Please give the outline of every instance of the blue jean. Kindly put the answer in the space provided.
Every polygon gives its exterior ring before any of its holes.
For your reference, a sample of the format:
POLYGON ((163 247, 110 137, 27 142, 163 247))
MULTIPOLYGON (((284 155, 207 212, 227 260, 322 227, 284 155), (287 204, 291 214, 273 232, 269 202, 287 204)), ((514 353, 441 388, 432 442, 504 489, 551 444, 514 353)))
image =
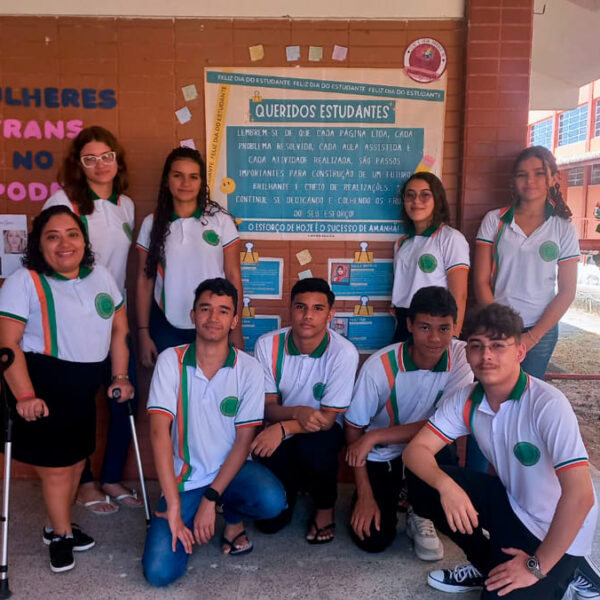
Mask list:
MULTIPOLYGON (((196 338, 196 333, 195 328, 185 329, 177 328, 171 325, 158 305, 153 300, 149 323, 149 333, 159 353, 168 348, 194 342, 196 338)), ((191 303, 193 297, 190 301, 190 311, 192 307, 191 303)))
POLYGON ((540 340, 527 354, 521 365, 524 371, 537 378, 543 379, 549 362, 557 343, 559 330, 557 324, 546 333, 540 340))
MULTIPOLYGON (((222 495, 223 507, 223 516, 227 524, 236 524, 245 519, 266 519, 275 517, 286 508, 285 491, 278 479, 265 467, 255 462, 247 460, 222 495)), ((147 534, 142 562, 144 575, 150 584, 157 586, 167 586, 185 573, 189 557, 180 541, 177 542, 176 551, 172 551, 172 535, 167 519, 153 516, 147 534)), ((193 532, 193 521, 207 486, 180 493, 182 521, 193 532)), ((156 511, 166 511, 166 501, 161 496, 156 511)))

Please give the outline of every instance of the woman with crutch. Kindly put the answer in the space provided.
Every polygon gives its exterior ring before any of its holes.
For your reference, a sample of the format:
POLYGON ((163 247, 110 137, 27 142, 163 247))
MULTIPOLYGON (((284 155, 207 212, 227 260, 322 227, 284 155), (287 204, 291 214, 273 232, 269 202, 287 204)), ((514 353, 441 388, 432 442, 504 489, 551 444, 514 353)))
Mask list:
POLYGON ((66 206, 56 206, 44 211, 34 220, 23 261, 24 266, 8 278, 0 291, 0 347, 8 347, 15 353, 15 359, 5 376, 18 415, 13 424, 13 458, 32 465, 42 482, 42 491, 47 513, 43 541, 49 545, 51 570, 58 573, 74 567, 73 551, 87 550, 94 545, 94 540, 71 522, 71 508, 85 459, 93 453, 95 445, 95 395, 102 384, 106 358, 110 354, 112 369, 112 383, 106 392, 110 395, 119 388, 123 402, 132 397, 134 390, 126 376, 129 353, 126 341, 128 329, 122 296, 116 283, 105 267, 95 266, 86 230, 81 220, 66 206))

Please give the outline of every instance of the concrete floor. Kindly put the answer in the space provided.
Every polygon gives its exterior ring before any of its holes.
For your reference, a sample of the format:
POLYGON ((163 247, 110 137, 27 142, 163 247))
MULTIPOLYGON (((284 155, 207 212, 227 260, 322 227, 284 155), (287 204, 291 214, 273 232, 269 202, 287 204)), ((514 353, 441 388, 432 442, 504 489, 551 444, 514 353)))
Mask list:
MULTIPOLYGON (((380 600, 447 600, 453 597, 426 586, 426 574, 431 569, 464 563, 464 554, 445 537, 445 558, 438 563, 425 563, 416 558, 404 533, 404 517, 400 522, 398 535, 392 547, 382 554, 369 555, 356 548, 350 540, 347 527, 352 486, 342 484, 337 511, 338 532, 335 542, 321 546, 309 546, 303 538, 310 508, 300 499, 293 521, 285 530, 274 536, 263 536, 249 524, 248 529, 254 543, 254 551, 246 556, 230 557, 221 555, 217 536, 207 546, 196 548, 190 560, 187 575, 168 588, 158 589, 150 587, 142 576, 140 560, 145 534, 144 510, 122 508, 117 514, 97 517, 79 506, 74 508, 74 520, 96 539, 97 545, 89 551, 75 554, 75 569, 62 574, 53 574, 49 568, 48 549, 40 540, 44 515, 39 482, 30 480, 13 480, 11 484, 9 529, 9 585, 15 599, 106 600, 118 599, 271 600, 345 600, 349 598, 380 600)), ((149 489, 153 505, 158 495, 158 485, 151 481, 149 489)), ((596 536, 594 556, 600 557, 600 528, 596 536)), ((595 471, 596 492, 600 498, 600 472, 595 471)), ((465 600, 476 600, 478 592, 459 596, 465 600)), ((223 525, 218 522, 218 536, 223 525)))

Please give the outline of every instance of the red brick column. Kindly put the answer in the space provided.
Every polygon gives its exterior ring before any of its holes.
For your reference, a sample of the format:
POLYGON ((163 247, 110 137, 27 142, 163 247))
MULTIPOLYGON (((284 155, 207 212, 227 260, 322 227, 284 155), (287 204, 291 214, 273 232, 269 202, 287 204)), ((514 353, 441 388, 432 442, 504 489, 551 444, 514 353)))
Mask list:
POLYGON ((533 24, 533 0, 471 0, 466 7, 467 32, 464 129, 463 136, 462 200, 460 204, 459 227, 472 242, 482 217, 487 211, 509 202, 510 171, 514 157, 526 145, 533 24))

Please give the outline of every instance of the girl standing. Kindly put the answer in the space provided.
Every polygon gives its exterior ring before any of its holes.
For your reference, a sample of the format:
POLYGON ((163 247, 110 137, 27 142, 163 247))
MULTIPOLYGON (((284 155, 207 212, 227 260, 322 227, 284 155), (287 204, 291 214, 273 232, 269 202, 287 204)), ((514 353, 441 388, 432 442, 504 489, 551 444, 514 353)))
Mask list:
POLYGON ((445 190, 439 178, 429 172, 416 172, 404 184, 401 194, 407 226, 407 233, 400 237, 394 247, 394 278, 392 296, 392 303, 397 323, 393 342, 407 340, 409 333, 405 323, 409 305, 414 294, 418 289, 428 286, 441 286, 447 288, 455 298, 458 309, 458 314, 455 335, 459 336, 464 318, 467 293, 467 281, 470 264, 468 244, 462 233, 448 225, 450 216, 445 190))
MULTIPOLYGON (((81 218, 87 230, 96 262, 109 270, 124 297, 127 258, 131 243, 134 220, 134 205, 131 199, 124 194, 128 186, 128 175, 124 150, 110 131, 98 126, 93 126, 84 129, 74 138, 58 174, 58 181, 64 188, 54 194, 44 205, 43 210, 55 205, 65 205, 81 218)), ((108 399, 110 415, 106 446, 99 483, 95 482, 88 460, 84 469, 77 497, 78 502, 96 514, 106 514, 116 512, 120 504, 139 508, 143 505, 136 492, 120 483, 127 458, 131 437, 126 405, 108 399)), ((134 363, 131 359, 128 371, 129 376, 135 381, 134 363)), ((134 399, 134 411, 138 400, 134 399)))
MULTIPOLYGON (((211 200, 207 184, 205 163, 198 151, 181 147, 173 150, 166 159, 161 178, 157 207, 154 213, 144 218, 136 244, 139 254, 136 301, 141 363, 148 367, 153 365, 159 352, 167 348, 195 341, 195 331, 190 315, 195 289, 199 283, 208 278, 225 277, 238 289, 238 313, 241 314, 243 299, 237 229, 230 214, 219 205, 211 200)), ((243 348, 241 318, 230 339, 236 346, 243 348)))

